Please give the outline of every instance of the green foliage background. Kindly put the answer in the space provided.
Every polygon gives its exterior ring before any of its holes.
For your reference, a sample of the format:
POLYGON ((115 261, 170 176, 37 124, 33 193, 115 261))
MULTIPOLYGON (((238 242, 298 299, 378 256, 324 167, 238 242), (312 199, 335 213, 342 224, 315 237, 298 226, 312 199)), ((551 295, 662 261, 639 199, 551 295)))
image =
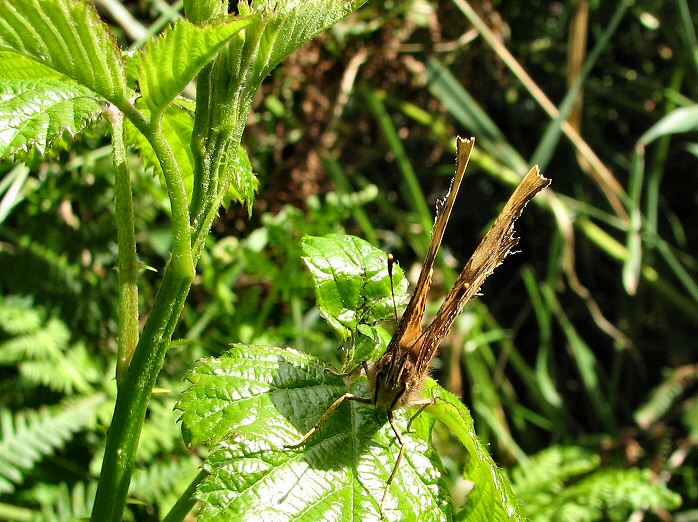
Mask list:
MULTIPOLYGON (((484 296, 467 308, 435 364, 434 377, 470 406, 479 436, 510 474, 526 515, 532 520, 623 520, 634 511, 649 519, 668 510, 688 518, 698 507, 695 443, 698 432, 696 341, 698 334, 696 129, 698 71, 695 12, 683 1, 591 2, 588 35, 593 66, 583 82, 584 102, 580 133, 619 184, 588 175, 589 156, 578 152, 486 41, 477 35, 456 0, 406 0, 371 3, 292 56, 265 81, 243 140, 260 184, 252 213, 232 202, 217 221, 150 406, 140 446, 128 520, 159 520, 196 475, 204 454, 186 449, 173 407, 185 386, 182 379, 200 357, 222 355, 230 341, 291 347, 335 361, 339 340, 317 310, 312 282, 302 262, 301 236, 351 232, 396 255, 408 275, 419 264, 428 242, 435 198, 445 192, 453 172, 454 135, 476 135, 479 143, 447 233, 432 300, 437 304, 530 159, 540 162, 558 198, 537 203, 521 218, 521 253, 509 259, 484 287, 484 296)), ((89 516, 114 397, 117 273, 111 154, 104 122, 72 137, 66 133, 45 161, 34 151, 23 155, 24 164, 3 161, 0 169, 0 520, 68 520, 89 516)), ((574 10, 569 2, 471 2, 472 7, 545 93, 564 111, 569 78, 566 61, 574 10)), ((170 254, 169 203, 158 174, 132 155, 138 254, 143 264, 161 272, 170 254)), ((181 4, 126 2, 133 19, 118 19, 107 9, 103 14, 124 47, 139 48, 146 36, 181 16, 181 4)), ((446 428, 434 428, 456 506, 465 508, 467 455, 446 428)), ((160 274, 142 271, 140 299, 144 306, 153 300, 160 274)))

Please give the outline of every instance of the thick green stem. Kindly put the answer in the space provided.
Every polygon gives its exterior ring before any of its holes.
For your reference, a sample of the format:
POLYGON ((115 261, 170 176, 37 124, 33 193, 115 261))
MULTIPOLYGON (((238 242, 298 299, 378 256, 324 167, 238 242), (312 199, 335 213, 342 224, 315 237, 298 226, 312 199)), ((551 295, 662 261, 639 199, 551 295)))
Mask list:
POLYGON ((108 434, 101 474, 91 519, 96 522, 121 522, 130 481, 135 462, 139 439, 152 389, 162 367, 169 342, 182 310, 191 285, 192 278, 183 278, 180 271, 176 269, 171 261, 166 270, 155 304, 146 324, 124 382, 118 391, 114 414, 108 434))
POLYGON ((171 207, 173 232, 172 241, 172 258, 170 264, 173 270, 179 272, 182 278, 194 278, 194 262, 191 250, 192 243, 190 217, 187 194, 183 178, 180 170, 170 146, 162 130, 160 118, 154 121, 147 121, 141 112, 132 105, 126 104, 119 107, 129 119, 140 131, 146 138, 152 147, 161 165, 171 207))
MULTIPOLYGON (((194 161, 194 179, 190 209, 193 224, 195 227, 204 204, 206 194, 210 185, 213 172, 210 167, 210 156, 206 144, 206 128, 208 124, 208 112, 204 110, 198 110, 195 114, 194 127, 192 133, 191 149, 194 161)), ((211 71, 213 64, 209 64, 199 74, 196 81, 196 107, 209 107, 211 94, 208 85, 210 81, 211 71)))
POLYGON ((191 231, 190 218, 186 190, 182 176, 171 149, 158 123, 150 138, 150 142, 161 163, 171 205, 173 232, 173 239, 171 267, 184 279, 194 279, 194 263, 191 250, 191 231))
MULTIPOLYGON (((203 205, 202 218, 191 237, 184 185, 177 182, 176 177, 181 179, 168 144, 159 132, 152 132, 148 137, 160 159, 167 182, 171 200, 173 220, 173 255, 168 265, 154 305, 145 326, 124 381, 118 392, 114 414, 107 438, 107 443, 95 503, 92 514, 92 520, 102 522, 116 522, 121 520, 135 461, 138 444, 151 392, 163 364, 169 342, 182 311, 193 279, 195 262, 199 257, 222 200, 232 180, 232 173, 223 174, 227 166, 221 165, 214 175, 219 177, 218 193, 209 195, 203 205), (189 248, 178 247, 178 242, 188 241, 189 248), (186 270, 186 259, 188 255, 191 270, 186 270), (181 248, 179 256, 174 253, 181 248)), ((128 115, 137 126, 147 132, 148 128, 143 121, 137 121, 138 113, 128 115)))
MULTIPOLYGON (((91 520, 103 522, 120 521, 122 516, 131 476, 133 471, 138 444, 151 392, 164 361, 170 339, 182 311, 193 279, 182 278, 179 271, 174 269, 171 261, 167 268, 154 306, 143 331, 124 383, 118 392, 114 415, 108 435, 103 465, 91 520)), ((231 182, 229 177, 222 185, 218 195, 208 206, 205 219, 194 235, 194 260, 198 259, 222 198, 231 182)))
POLYGON ((134 223, 134 215, 130 174, 128 170, 125 146, 123 136, 123 114, 114 107, 110 107, 107 113, 112 126, 113 163, 115 172, 115 204, 118 241, 119 299, 117 377, 118 386, 122 384, 138 342, 138 326, 139 322, 138 307, 138 286, 137 282, 138 268, 134 223))
MULTIPOLYGON (((135 108, 125 107, 127 115, 149 140, 161 163, 171 203, 173 235, 172 257, 168 265, 153 308, 149 316, 122 384, 119 388, 112 422, 108 433, 104 459, 92 516, 92 521, 107 522, 117 522, 121 520, 135 461, 138 444, 151 392, 163 364, 168 345, 184 306, 194 275, 194 263, 191 246, 192 239, 186 193, 181 175, 169 145, 158 125, 149 126, 135 108)), ((208 233, 207 228, 198 232, 204 235, 208 233)))

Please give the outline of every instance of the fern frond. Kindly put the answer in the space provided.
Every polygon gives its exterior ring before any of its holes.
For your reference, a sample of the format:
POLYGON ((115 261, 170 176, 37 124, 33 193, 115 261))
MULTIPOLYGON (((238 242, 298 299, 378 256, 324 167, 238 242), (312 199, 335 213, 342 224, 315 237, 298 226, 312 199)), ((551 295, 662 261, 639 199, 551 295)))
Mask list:
POLYGON ((28 235, 22 236, 3 228, 0 232, 0 236, 13 247, 0 250, 0 269, 11 292, 18 293, 31 293, 35 295, 59 297, 64 301, 67 293, 71 298, 80 296, 81 285, 80 268, 79 264, 71 264, 66 258, 63 252, 57 252, 42 244, 28 235))
POLYGON ((93 383, 97 381, 100 373, 94 358, 90 356, 83 343, 69 347, 71 332, 60 319, 53 317, 45 321, 46 312, 40 307, 33 307, 30 299, 12 296, 0 300, 0 328, 10 334, 10 338, 0 342, 0 364, 11 365, 18 365, 20 374, 25 382, 34 385, 42 385, 59 392, 67 394, 75 393, 86 394, 91 392, 93 383), (8 321, 7 325, 1 322, 4 316, 8 321))
POLYGON ((636 510, 674 510, 680 506, 682 498, 662 484, 653 482, 651 470, 645 469, 624 469, 612 468, 597 470, 599 462, 596 456, 581 448, 571 447, 552 447, 531 458, 530 462, 512 472, 514 488, 521 500, 521 508, 529 519, 538 521, 573 522, 591 522, 599 520, 621 521, 627 518, 629 512, 636 510))
POLYGON ((200 460, 193 456, 185 456, 181 459, 170 462, 157 462, 145 469, 139 469, 134 472, 129 489, 129 496, 150 504, 161 503, 165 497, 180 494, 199 472, 200 460))
POLYGON ((0 343, 0 364, 13 364, 29 359, 41 359, 55 361, 62 357, 62 352, 67 347, 70 337, 70 332, 65 324, 57 318, 51 318, 42 328, 27 332, 22 335, 16 336, 0 343))
POLYGON ((67 400, 56 406, 37 411, 27 410, 13 414, 7 410, 0 410, 0 493, 9 493, 14 492, 15 486, 22 483, 25 473, 44 457, 51 455, 59 449, 78 432, 93 421, 96 407, 105 399, 102 393, 74 400, 67 400))
POLYGON ((23 362, 19 366, 20 374, 31 383, 43 385, 51 389, 68 395, 78 392, 82 394, 88 394, 92 389, 91 383, 96 382, 99 377, 98 369, 83 344, 77 344, 54 361, 49 359, 23 362))
POLYGON ((91 513, 97 486, 97 481, 91 481, 87 483, 79 482, 70 487, 65 483, 57 484, 39 484, 32 489, 28 497, 36 502, 42 507, 33 519, 38 522, 59 522, 85 520, 89 519, 91 513))
POLYGON ((587 473, 597 468, 600 464, 600 458, 586 449, 574 446, 567 447, 563 446, 553 446, 531 457, 528 462, 512 470, 512 479, 516 490, 529 492, 536 491, 546 491, 552 493, 562 490, 566 481, 573 477, 587 473))
POLYGON ((683 422, 688 431, 689 435, 693 440, 694 443, 698 441, 698 396, 695 396, 688 400, 682 417, 683 422))
POLYGON ((646 429, 660 418, 674 405, 676 401, 684 392, 689 387, 698 379, 698 365, 691 364, 673 369, 666 375, 664 381, 658 386, 652 390, 649 400, 636 411, 634 417, 638 425, 644 429, 646 429))
POLYGON ((0 297, 0 329, 7 334, 14 336, 30 332, 38 329, 43 320, 43 313, 39 310, 33 307, 31 298, 23 296, 12 296, 0 297))
POLYGON ((681 504, 681 499, 679 495, 671 491, 667 487, 652 480, 652 472, 648 469, 616 469, 610 468, 593 474, 567 490, 560 500, 570 503, 593 505, 597 509, 600 516, 592 520, 597 520, 603 516, 615 521, 625 520, 630 512, 634 510, 664 510, 669 511, 677 509, 681 504))

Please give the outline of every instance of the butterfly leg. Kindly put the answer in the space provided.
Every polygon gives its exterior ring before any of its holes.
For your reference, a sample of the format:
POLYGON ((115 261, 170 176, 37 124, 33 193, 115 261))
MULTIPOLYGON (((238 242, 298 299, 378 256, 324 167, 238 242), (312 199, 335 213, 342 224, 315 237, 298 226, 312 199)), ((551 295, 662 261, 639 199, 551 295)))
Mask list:
POLYGON ((337 398, 311 429, 307 432, 299 442, 291 444, 285 444, 284 448, 296 448, 303 445, 314 435, 345 401, 353 401, 365 404, 371 404, 371 399, 357 396, 348 392, 337 398))
POLYGON ((387 481, 383 496, 381 500, 380 506, 381 518, 383 518, 383 507, 387 498, 390 487, 397 473, 405 452, 405 442, 394 421, 392 410, 391 408, 387 413, 389 423, 393 431, 400 446, 400 450, 397 458, 390 475, 387 481))
POLYGON ((349 370, 344 372, 339 372, 334 369, 335 368, 329 367, 326 370, 334 375, 342 378, 349 377, 356 373, 359 370, 363 368, 365 375, 369 376, 369 372, 368 361, 362 361, 360 364, 349 370))
MULTIPOLYGON (((389 423, 393 431, 400 446, 400 450, 397 458, 387 482, 386 483, 386 487, 380 504, 381 518, 383 520, 383 507, 387 497, 390 486, 396 475, 405 453, 405 440, 395 424, 391 408, 387 412, 389 423)), ((419 406, 419 410, 410 418, 407 425, 406 432, 410 432, 412 422, 429 406, 433 405, 438 398, 431 398, 411 404, 414 406, 419 406)))

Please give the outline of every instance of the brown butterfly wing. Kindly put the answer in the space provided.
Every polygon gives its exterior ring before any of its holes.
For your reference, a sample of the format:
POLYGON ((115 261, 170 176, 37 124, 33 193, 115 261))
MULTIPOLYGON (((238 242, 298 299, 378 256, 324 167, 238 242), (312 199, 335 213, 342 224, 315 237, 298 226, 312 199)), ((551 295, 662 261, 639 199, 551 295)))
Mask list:
POLYGON ((418 341, 422 334, 422 324, 429 291, 431 286, 433 267, 449 218, 475 142, 474 138, 464 139, 457 137, 457 169, 446 197, 437 204, 437 212, 431 242, 418 279, 415 289, 388 348, 388 352, 398 346, 411 351, 415 351, 414 356, 418 356, 420 350, 418 341))
POLYGON ((485 280, 504 259, 519 240, 514 235, 514 225, 527 203, 539 192, 550 184, 550 180, 541 175, 536 165, 527 173, 505 205, 502 211, 469 260, 441 306, 434 320, 421 337, 421 342, 417 343, 420 350, 417 362, 417 372, 426 371, 442 340, 448 333, 453 323, 464 307, 477 293, 485 280))

